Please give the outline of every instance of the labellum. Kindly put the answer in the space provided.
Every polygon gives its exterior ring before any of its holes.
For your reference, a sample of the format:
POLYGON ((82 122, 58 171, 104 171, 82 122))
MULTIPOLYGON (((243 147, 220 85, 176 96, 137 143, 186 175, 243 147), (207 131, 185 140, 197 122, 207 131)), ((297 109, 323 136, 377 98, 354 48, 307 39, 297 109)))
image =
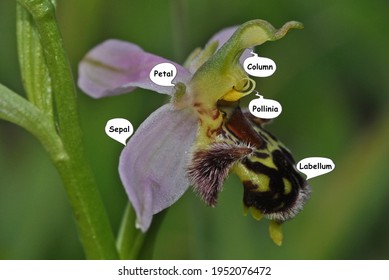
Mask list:
POLYGON ((268 120, 264 120, 254 117, 248 112, 243 112, 238 102, 218 101, 218 108, 222 117, 222 122, 208 148, 201 148, 193 152, 192 162, 188 168, 188 175, 195 191, 209 206, 215 206, 218 195, 222 188, 223 183, 229 172, 235 173, 241 180, 244 188, 243 203, 246 214, 250 208, 254 218, 258 220, 263 216, 273 221, 270 225, 271 236, 276 243, 280 245, 282 240, 281 227, 282 223, 296 216, 302 209, 310 194, 310 187, 306 181, 295 168, 295 161, 287 148, 263 127, 268 120))

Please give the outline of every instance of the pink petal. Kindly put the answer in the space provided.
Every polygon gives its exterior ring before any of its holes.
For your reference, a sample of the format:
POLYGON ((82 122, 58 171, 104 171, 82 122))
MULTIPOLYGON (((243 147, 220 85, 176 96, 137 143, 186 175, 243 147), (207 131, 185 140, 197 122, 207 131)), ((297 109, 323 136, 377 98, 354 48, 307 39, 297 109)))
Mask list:
POLYGON ((177 201, 189 187, 189 183, 186 173, 189 154, 197 132, 197 119, 190 110, 186 109, 177 111, 173 109, 171 103, 161 107, 147 118, 140 126, 125 147, 121 155, 119 165, 119 171, 121 179, 130 200, 137 214, 137 225, 144 233, 149 228, 153 215, 168 207, 177 201))
POLYGON ((139 87, 166 94, 172 94, 174 91, 174 87, 157 85, 152 82, 149 77, 149 73, 154 66, 160 63, 167 62, 174 64, 177 69, 177 75, 173 81, 173 83, 189 81, 191 74, 184 67, 161 57, 145 52, 137 45, 127 42, 112 39, 104 42, 94 48, 84 57, 79 66, 79 73, 78 86, 85 92, 92 97, 97 98, 129 92, 139 87))
MULTIPOLYGON (((219 31, 218 33, 214 34, 208 42, 207 44, 211 43, 215 41, 218 41, 219 43, 217 50, 221 48, 228 40, 233 34, 239 26, 234 26, 226 28, 225 28, 219 31)), ((252 49, 246 49, 243 53, 240 58, 240 63, 243 64, 244 60, 247 58, 252 56, 251 53, 252 49)))

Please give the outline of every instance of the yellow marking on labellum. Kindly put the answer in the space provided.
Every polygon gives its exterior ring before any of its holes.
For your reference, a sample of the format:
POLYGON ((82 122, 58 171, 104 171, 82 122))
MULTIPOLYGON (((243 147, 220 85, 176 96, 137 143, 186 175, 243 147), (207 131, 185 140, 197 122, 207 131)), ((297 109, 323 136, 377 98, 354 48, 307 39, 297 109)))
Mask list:
POLYGON ((266 190, 270 190, 269 186, 270 182, 270 177, 264 174, 255 174, 257 175, 254 181, 253 179, 252 182, 258 186, 259 186, 259 190, 262 192, 263 190, 261 189, 265 189, 264 186, 266 186, 266 190), (258 182, 258 183, 255 182, 259 181, 258 182))
POLYGON ((247 206, 243 204, 243 215, 246 216, 247 216, 249 211, 249 207, 247 207, 247 206))
POLYGON ((254 207, 251 207, 251 213, 253 218, 258 221, 262 219, 263 217, 263 213, 261 211, 254 207))
POLYGON ((284 185, 284 194, 286 195, 290 193, 292 189, 292 185, 290 181, 288 179, 284 178, 282 178, 284 185))
POLYGON ((257 162, 261 163, 266 166, 273 169, 278 170, 277 166, 274 164, 273 159, 271 156, 268 157, 264 159, 265 158, 261 158, 253 156, 254 157, 250 157, 250 160, 253 162, 257 162))
POLYGON ((263 174, 258 174, 254 172, 247 169, 243 164, 239 163, 238 163, 232 168, 232 172, 233 172, 239 177, 242 182, 249 181, 251 181, 254 185, 258 186, 257 187, 256 191, 261 192, 271 191, 269 187, 270 179, 267 175, 263 174))
POLYGON ((282 230, 282 226, 281 224, 274 221, 270 221, 269 228, 269 234, 271 238, 276 245, 280 246, 282 245, 283 237, 282 230))

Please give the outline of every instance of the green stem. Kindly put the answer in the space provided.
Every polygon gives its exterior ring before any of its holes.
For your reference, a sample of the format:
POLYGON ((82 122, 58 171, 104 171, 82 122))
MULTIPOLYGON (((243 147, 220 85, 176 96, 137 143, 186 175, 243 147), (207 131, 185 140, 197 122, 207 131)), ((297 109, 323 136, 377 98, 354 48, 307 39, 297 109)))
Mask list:
POLYGON ((55 16, 55 8, 49 0, 18 0, 18 3, 28 10, 34 20, 39 34, 40 42, 44 49, 44 55, 50 77, 55 106, 57 129, 65 150, 69 158, 67 160, 54 162, 64 183, 75 217, 86 256, 91 259, 117 259, 118 256, 112 231, 102 200, 97 188, 92 171, 86 159, 83 148, 81 128, 79 124, 76 100, 76 90, 68 61, 63 46, 62 40, 55 16))
POLYGON ((152 259, 153 257, 155 241, 160 227, 167 210, 166 210, 153 216, 153 221, 149 230, 145 233, 143 233, 139 230, 135 228, 136 214, 132 206, 129 203, 124 214, 117 241, 117 245, 118 249, 121 259, 128 259, 132 260, 139 259, 152 259))
POLYGON ((154 251, 156 240, 157 237, 164 218, 165 217, 168 210, 169 209, 166 209, 161 212, 153 216, 153 221, 149 229, 145 235, 143 236, 142 245, 139 249, 138 251, 133 252, 134 256, 136 256, 136 259, 140 259, 144 260, 153 259, 154 257, 154 251))
POLYGON ((133 251, 138 251, 139 245, 141 245, 143 238, 142 239, 143 234, 137 229, 135 227, 136 214, 132 206, 128 204, 124 213, 122 221, 117 240, 117 246, 119 253, 121 259, 134 259, 133 251))

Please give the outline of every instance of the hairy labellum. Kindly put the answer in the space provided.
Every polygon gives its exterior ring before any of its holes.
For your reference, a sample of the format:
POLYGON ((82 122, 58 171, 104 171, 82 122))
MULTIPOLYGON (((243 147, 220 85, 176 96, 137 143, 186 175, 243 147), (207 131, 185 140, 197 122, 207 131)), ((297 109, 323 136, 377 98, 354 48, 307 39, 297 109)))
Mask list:
POLYGON ((221 191, 223 183, 232 165, 249 155, 254 150, 249 146, 223 142, 219 142, 212 145, 209 149, 199 150, 194 153, 192 159, 192 163, 188 169, 188 175, 195 190, 206 203, 211 206, 215 206, 218 194, 221 191))
POLYGON ((297 215, 310 195, 310 188, 305 179, 296 171, 294 159, 286 147, 262 127, 265 121, 243 113, 237 102, 231 103, 219 104, 219 109, 223 115, 223 122, 215 141, 208 149, 200 149, 193 153, 192 162, 188 169, 188 176, 193 185, 194 189, 204 200, 207 204, 214 206, 225 179, 230 171, 235 172, 242 181, 244 188, 243 203, 246 208, 254 208, 255 212, 279 223, 283 222, 297 215))

